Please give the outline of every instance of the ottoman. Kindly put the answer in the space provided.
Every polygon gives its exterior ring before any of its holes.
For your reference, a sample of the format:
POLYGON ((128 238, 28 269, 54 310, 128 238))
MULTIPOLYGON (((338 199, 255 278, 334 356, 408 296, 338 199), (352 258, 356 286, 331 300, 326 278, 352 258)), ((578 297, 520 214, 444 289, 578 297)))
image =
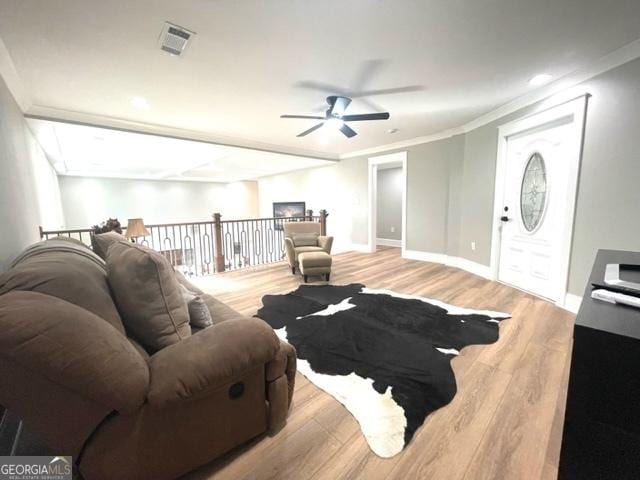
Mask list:
POLYGON ((307 281, 309 275, 325 275, 327 281, 329 281, 331 270, 332 258, 328 253, 315 251, 317 252, 303 252, 298 255, 298 262, 300 271, 303 276, 305 284, 307 281))

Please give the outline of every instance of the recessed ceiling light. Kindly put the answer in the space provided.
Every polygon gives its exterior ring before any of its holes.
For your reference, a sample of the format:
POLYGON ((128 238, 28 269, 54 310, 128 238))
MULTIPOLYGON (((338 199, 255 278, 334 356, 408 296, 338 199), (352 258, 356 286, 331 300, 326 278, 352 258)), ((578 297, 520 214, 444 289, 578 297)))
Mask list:
POLYGON ((134 96, 130 98, 130 102, 133 107, 140 109, 146 109, 150 107, 149 103, 145 98, 138 96, 134 96))
POLYGON ((552 76, 548 74, 540 74, 535 76, 529 80, 529 85, 534 86, 540 86, 545 84, 552 80, 552 76))

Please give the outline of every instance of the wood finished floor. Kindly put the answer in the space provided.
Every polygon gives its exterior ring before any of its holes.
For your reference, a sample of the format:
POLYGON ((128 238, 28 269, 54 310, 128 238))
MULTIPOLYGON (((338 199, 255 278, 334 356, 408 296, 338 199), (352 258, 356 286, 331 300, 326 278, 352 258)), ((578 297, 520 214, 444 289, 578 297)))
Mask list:
MULTIPOLYGON (((452 362, 458 386, 458 393, 450 404, 430 415, 404 451, 390 459, 381 459, 370 451, 356 422, 341 404, 298 374, 293 405, 286 427, 274 437, 263 436, 186 476, 190 480, 219 479, 311 479, 315 480, 356 479, 447 479, 545 479, 556 479, 564 413, 574 316, 550 303, 506 286, 451 267, 400 258, 399 249, 384 247, 374 254, 351 252, 335 255, 331 283, 340 284, 359 282, 371 287, 430 297, 460 306, 509 312, 513 317, 500 323, 500 338, 496 344, 466 347, 452 362)), ((290 292, 300 284, 300 277, 292 275, 283 263, 240 272, 231 272, 198 280, 200 286, 244 314, 253 315, 260 306, 263 294, 290 292)))

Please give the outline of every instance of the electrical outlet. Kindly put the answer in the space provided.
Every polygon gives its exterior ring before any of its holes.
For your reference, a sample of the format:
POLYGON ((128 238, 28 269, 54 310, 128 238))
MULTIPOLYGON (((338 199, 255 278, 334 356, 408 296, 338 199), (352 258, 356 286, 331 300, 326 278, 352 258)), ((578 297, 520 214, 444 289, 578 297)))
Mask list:
POLYGON ((391 233, 395 233, 395 228, 393 225, 391 228, 390 226, 390 231, 391 233))
POLYGON ((476 249, 476 242, 474 241, 472 242, 471 243, 471 250, 475 251, 476 249))

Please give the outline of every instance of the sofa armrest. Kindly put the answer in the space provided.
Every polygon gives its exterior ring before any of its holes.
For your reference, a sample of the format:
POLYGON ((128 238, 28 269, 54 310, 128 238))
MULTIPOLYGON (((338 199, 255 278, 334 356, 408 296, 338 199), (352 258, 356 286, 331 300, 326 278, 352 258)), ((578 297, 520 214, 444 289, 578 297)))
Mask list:
POLYGON ((148 400, 149 404, 157 408, 162 408, 176 402, 203 397, 214 391, 259 365, 264 365, 276 355, 280 347, 278 338, 272 328, 264 321, 254 318, 244 318, 223 322, 203 330, 194 335, 161 350, 152 356, 149 363, 151 379, 148 400))
POLYGON ((319 236, 318 239, 318 246, 322 248, 326 253, 330 254, 331 252, 333 241, 333 237, 331 236, 319 236))
POLYGON ((296 263, 296 258, 295 249, 293 241, 290 237, 285 237, 284 241, 285 251, 288 262, 291 267, 295 267, 296 263))
MULTIPOLYGON (((19 366, 43 384, 49 383, 61 386, 83 398, 112 410, 128 413, 136 411, 145 401, 149 384, 149 369, 145 360, 125 337, 105 320, 78 306, 52 296, 30 291, 13 291, 0 297, 0 362, 5 361, 19 366)), ((42 401, 48 400, 44 391, 42 401)))
POLYGON ((280 341, 280 348, 275 357, 267 363, 266 374, 266 379, 268 383, 276 380, 282 376, 286 377, 288 384, 288 405, 291 403, 295 381, 297 357, 295 348, 287 342, 280 341))

